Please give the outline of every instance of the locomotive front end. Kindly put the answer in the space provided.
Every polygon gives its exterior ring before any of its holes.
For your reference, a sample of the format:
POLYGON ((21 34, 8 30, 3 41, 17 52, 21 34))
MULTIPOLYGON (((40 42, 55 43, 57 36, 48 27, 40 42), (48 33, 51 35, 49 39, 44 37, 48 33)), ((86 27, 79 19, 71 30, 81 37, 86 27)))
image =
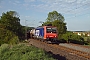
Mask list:
POLYGON ((46 39, 50 41, 56 41, 57 39, 57 28, 55 27, 46 27, 46 39))

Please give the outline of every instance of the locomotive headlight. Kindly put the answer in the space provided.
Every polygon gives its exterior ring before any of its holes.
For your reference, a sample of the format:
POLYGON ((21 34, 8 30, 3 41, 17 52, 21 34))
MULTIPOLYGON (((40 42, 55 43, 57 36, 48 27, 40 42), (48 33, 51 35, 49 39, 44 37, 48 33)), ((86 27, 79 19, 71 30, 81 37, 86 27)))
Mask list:
POLYGON ((56 36, 55 35, 55 37, 56 37, 56 36))

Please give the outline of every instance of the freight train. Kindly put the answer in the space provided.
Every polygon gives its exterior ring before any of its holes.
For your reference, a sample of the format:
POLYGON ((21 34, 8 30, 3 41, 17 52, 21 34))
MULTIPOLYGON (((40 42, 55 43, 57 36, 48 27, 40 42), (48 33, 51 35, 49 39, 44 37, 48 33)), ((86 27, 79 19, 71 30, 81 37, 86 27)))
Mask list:
POLYGON ((42 41, 46 41, 52 43, 50 42, 55 42, 56 41, 58 36, 57 29, 56 27, 50 26, 41 26, 43 27, 38 27, 34 29, 33 28, 30 32, 30 37, 33 38, 34 38, 38 39, 42 41))

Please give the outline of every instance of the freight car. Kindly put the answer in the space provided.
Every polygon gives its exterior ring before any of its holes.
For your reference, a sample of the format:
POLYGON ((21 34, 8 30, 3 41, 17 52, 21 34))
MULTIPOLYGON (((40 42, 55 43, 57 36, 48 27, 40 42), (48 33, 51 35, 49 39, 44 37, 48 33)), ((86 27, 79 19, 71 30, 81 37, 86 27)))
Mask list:
POLYGON ((35 34, 35 29, 32 29, 30 32, 30 38, 34 38, 35 34))
POLYGON ((57 28, 52 26, 41 26, 43 27, 38 27, 30 31, 30 34, 32 38, 36 38, 41 40, 44 41, 51 42, 55 42, 56 41, 58 36, 57 32, 57 28))

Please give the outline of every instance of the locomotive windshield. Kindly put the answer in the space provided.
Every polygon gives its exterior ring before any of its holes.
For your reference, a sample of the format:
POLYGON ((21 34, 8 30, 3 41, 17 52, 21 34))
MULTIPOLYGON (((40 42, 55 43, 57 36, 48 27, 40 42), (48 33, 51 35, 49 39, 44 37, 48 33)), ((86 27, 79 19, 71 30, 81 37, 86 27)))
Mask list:
POLYGON ((52 27, 47 27, 46 29, 47 33, 57 33, 57 29, 54 27, 50 28, 52 27))

